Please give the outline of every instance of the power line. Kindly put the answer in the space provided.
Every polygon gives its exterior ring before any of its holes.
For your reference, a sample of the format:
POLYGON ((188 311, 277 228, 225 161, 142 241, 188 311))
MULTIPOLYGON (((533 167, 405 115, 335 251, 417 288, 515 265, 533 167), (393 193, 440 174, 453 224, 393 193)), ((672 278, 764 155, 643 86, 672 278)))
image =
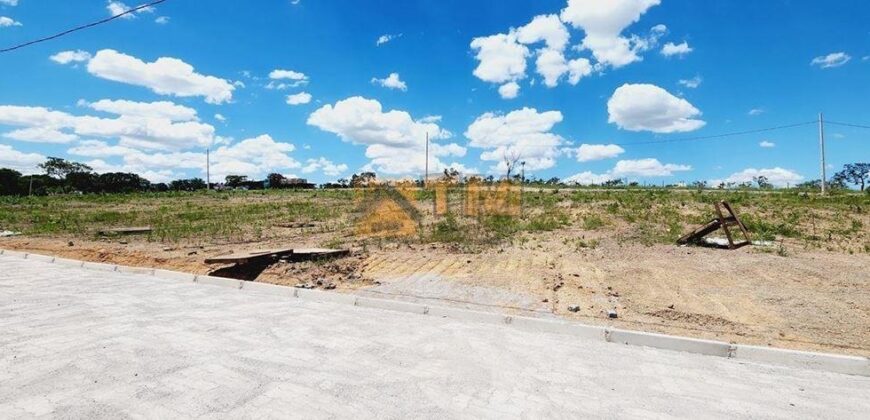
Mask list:
POLYGON ((61 32, 57 34, 34 40, 10 47, 2 49, 0 49, 0 53, 10 52, 16 50, 32 45, 55 39, 75 32, 97 26, 136 12, 140 10, 148 8, 167 1, 168 0, 156 0, 149 3, 143 4, 125 11, 119 14, 94 22, 83 25, 61 32))
POLYGON ((725 133, 714 135, 704 136, 686 137, 674 139, 655 140, 642 142, 616 143, 614 144, 621 146, 626 146, 668 143, 681 142, 702 140, 715 139, 766 132, 803 126, 817 124, 817 121, 808 121, 799 123, 749 130, 725 133))
POLYGON ((829 121, 825 121, 826 125, 827 124, 850 127, 859 128, 870 129, 870 126, 862 125, 858 124, 846 123, 829 121))
MULTIPOLYGON (((791 124, 741 131, 731 132, 705 136, 682 137, 682 138, 644 141, 640 142, 614 143, 607 143, 619 146, 628 146, 654 144, 671 143, 692 141, 716 139, 766 132, 818 124, 818 121, 809 121, 791 124)), ((536 148, 552 148, 559 147, 559 145, 524 145, 516 147, 519 149, 536 148)), ((831 123, 827 121, 825 123, 831 123)))

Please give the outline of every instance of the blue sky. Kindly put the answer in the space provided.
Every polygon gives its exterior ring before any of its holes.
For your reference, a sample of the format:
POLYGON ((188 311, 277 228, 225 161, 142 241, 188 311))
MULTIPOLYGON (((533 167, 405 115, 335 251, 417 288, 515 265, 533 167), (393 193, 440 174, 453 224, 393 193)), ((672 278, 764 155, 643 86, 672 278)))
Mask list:
MULTIPOLYGON (((369 168, 383 177, 421 176, 427 131, 432 139, 430 166, 438 170, 451 166, 469 174, 502 174, 504 158, 526 161, 527 174, 542 178, 559 177, 586 183, 618 178, 658 184, 704 180, 741 182, 761 174, 782 185, 818 178, 818 133, 815 125, 709 140, 667 143, 654 142, 809 122, 822 110, 830 120, 870 125, 870 4, 856 0, 825 2, 787 0, 707 2, 684 0, 411 1, 267 0, 257 2, 169 0, 155 8, 86 31, 0 55, 0 165, 29 173, 47 155, 89 163, 99 171, 132 171, 156 181, 203 175, 205 148, 211 148, 213 181, 230 173, 261 177, 272 171, 327 182, 369 168)), ((0 0, 0 47, 6 47, 104 17, 139 3, 96 0, 0 0)), ((869 160, 868 130, 829 125, 827 160, 834 170, 846 163, 869 160)))

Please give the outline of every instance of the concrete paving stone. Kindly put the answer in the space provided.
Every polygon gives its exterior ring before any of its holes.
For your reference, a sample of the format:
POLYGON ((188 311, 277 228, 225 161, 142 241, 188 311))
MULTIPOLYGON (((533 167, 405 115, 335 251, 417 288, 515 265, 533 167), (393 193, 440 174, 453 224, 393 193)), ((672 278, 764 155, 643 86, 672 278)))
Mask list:
POLYGON ((527 321, 515 317, 506 325, 503 315, 475 320, 470 311, 430 308, 430 316, 351 306, 348 295, 301 290, 303 299, 222 287, 212 287, 155 276, 91 270, 0 255, 0 418, 249 418, 617 418, 818 418, 863 419, 870 410, 870 378, 719 357, 643 347, 627 346, 532 329, 527 321), (318 302, 312 298, 328 296, 335 302, 318 302), (439 311, 462 319, 437 317, 439 311))

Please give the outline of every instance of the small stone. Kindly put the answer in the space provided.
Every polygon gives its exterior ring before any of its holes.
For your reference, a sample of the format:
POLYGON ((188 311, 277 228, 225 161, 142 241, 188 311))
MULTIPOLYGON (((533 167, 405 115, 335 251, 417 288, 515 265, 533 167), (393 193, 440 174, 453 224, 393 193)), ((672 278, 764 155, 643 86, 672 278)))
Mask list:
POLYGON ((544 303, 548 303, 549 301, 549 299, 545 298, 541 301, 544 303))
POLYGON ((668 309, 669 309, 673 310, 675 306, 674 304, 670 304, 668 307, 668 309))
POLYGON ((196 251, 191 251, 186 254, 189 256, 196 255, 199 253, 196 251))
POLYGON ((575 313, 580 311, 580 306, 578 305, 571 305, 567 307, 568 311, 573 312, 575 313))
POLYGON ((325 291, 326 290, 332 290, 336 288, 336 285, 334 283, 330 283, 324 286, 325 291))
POLYGON ((619 318, 617 313, 616 310, 609 310, 608 313, 608 318, 613 319, 619 318))
POLYGON ((74 246, 74 242, 72 241, 70 241, 66 244, 70 247, 74 246))
POLYGON ((128 241, 122 241, 124 240, 120 241, 119 240, 119 244, 125 245, 128 244, 128 241))

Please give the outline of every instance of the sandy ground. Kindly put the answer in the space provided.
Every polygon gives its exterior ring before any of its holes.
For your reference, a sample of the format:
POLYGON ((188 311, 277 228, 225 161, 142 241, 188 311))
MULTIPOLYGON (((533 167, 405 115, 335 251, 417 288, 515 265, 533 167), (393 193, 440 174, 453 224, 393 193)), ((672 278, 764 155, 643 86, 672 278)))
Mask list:
MULTIPOLYGON (((356 249, 352 256, 334 261, 278 262, 256 276, 256 280, 293 286, 302 283, 336 286, 337 290, 381 296, 537 316, 560 316, 594 324, 610 324, 628 328, 745 343, 870 356, 870 256, 792 249, 786 257, 753 246, 734 251, 664 245, 642 246, 605 239, 594 249, 577 249, 554 236, 493 248, 481 253, 465 254, 440 245, 389 244, 383 248, 356 249), (607 310, 616 310, 619 319, 608 319, 607 310), (578 312, 569 311, 569 306, 579 306, 578 312)), ((0 247, 87 260, 147 267, 157 267, 202 274, 213 272, 217 267, 203 264, 204 257, 248 249, 288 245, 287 239, 208 246, 168 246, 131 237, 111 240, 12 237, 0 239, 0 247)), ((292 242, 297 246, 317 246, 316 238, 308 237, 309 243, 292 242)))

